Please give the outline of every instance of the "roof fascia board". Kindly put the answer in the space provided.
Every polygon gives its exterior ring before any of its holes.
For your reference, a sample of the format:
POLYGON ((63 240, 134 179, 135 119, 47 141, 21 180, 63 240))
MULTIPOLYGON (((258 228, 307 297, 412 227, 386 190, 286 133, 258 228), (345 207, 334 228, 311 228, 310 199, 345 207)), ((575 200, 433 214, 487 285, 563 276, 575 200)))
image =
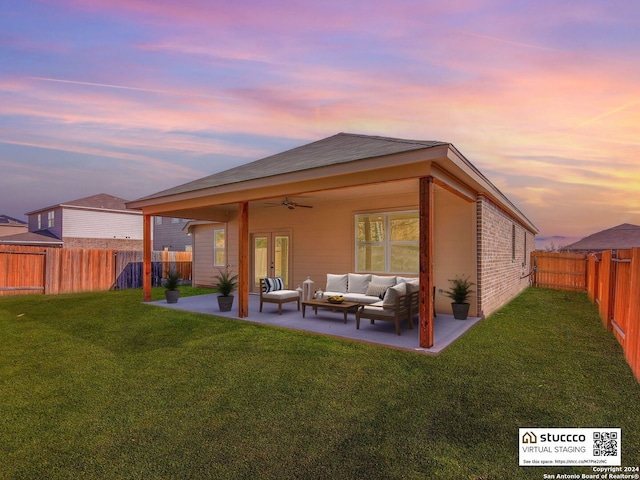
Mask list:
POLYGON ((447 172, 441 169, 437 164, 432 165, 431 174, 434 178, 435 183, 441 187, 466 200, 472 202, 476 202, 476 194, 474 190, 447 172))
POLYGON ((451 145, 449 158, 462 172, 476 183, 476 188, 478 192, 483 194, 503 209, 507 213, 519 221, 519 222, 533 233, 539 233, 538 229, 511 201, 456 149, 451 145))

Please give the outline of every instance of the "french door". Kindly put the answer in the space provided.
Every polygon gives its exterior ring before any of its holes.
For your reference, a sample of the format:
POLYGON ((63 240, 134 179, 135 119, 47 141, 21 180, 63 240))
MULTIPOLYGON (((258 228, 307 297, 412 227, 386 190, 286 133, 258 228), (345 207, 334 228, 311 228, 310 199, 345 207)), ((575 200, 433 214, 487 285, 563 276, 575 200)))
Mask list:
POLYGON ((291 247, 291 234, 287 231, 275 231, 271 232, 252 233, 252 280, 251 291, 255 292, 259 292, 261 278, 270 277, 281 277, 285 288, 291 288, 290 283, 291 247))

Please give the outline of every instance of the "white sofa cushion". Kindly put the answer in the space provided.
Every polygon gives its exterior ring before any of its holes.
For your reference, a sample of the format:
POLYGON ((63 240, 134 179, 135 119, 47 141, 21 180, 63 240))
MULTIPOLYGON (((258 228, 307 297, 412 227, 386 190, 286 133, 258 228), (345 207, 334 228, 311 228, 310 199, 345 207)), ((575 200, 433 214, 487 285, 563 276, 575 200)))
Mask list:
POLYGON ((376 274, 372 275, 371 282, 374 283, 383 285, 392 286, 396 284, 397 282, 397 277, 395 276, 383 276, 375 275, 376 274))
POLYGON ((366 294, 368 286, 371 281, 372 275, 370 274, 364 274, 348 273, 348 281, 347 292, 352 293, 357 293, 366 294))
POLYGON ((403 282, 388 289, 383 300, 383 308, 395 308, 397 297, 407 294, 406 283, 403 282))
POLYGON ((347 287, 348 275, 346 274, 341 275, 331 274, 327 274, 327 280, 326 289, 327 291, 345 293, 347 292, 347 287))

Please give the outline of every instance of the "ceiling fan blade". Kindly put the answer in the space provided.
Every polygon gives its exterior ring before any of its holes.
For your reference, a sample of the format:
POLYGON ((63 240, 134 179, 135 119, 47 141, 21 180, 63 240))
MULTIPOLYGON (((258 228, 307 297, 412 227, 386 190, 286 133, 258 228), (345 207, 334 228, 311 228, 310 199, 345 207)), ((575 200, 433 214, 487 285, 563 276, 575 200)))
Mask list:
POLYGON ((313 206, 307 205, 295 204, 296 207, 307 208, 313 208, 313 206))

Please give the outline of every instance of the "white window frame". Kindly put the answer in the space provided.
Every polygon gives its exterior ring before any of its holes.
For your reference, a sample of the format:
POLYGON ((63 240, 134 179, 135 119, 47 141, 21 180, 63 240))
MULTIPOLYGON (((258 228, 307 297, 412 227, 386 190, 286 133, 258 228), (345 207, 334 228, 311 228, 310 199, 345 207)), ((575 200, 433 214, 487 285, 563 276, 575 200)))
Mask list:
POLYGON ((46 228, 54 228, 55 226, 55 211, 49 211, 47 214, 47 223, 48 227, 46 228))
MULTIPOLYGON (((354 222, 354 250, 355 272, 365 272, 365 270, 360 270, 358 264, 358 250, 359 246, 368 244, 371 245, 383 245, 385 252, 385 266, 384 270, 372 272, 370 273, 399 274, 416 274, 420 271, 406 271, 400 272, 391 270, 391 247, 394 245, 415 245, 419 246, 420 239, 419 234, 415 241, 392 242, 389 235, 390 229, 390 217, 394 215, 405 214, 415 214, 419 220, 419 210, 409 210, 405 211, 392 211, 369 213, 360 213, 355 215, 354 222), (384 240, 380 242, 358 242, 358 222, 359 218, 368 216, 379 216, 384 217, 384 240)), ((368 269, 366 272, 369 273, 368 269)))

